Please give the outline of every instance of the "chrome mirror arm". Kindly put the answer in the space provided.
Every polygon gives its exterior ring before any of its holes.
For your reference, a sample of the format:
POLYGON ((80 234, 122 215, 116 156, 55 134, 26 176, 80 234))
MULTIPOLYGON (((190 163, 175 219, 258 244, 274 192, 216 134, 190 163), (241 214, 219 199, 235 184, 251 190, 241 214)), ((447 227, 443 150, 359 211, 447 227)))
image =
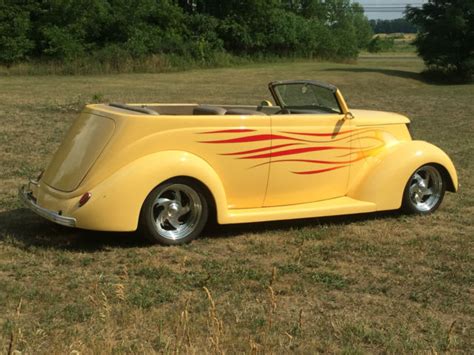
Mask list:
POLYGON ((347 112, 346 112, 344 116, 344 120, 351 120, 355 118, 355 116, 349 111, 347 112))

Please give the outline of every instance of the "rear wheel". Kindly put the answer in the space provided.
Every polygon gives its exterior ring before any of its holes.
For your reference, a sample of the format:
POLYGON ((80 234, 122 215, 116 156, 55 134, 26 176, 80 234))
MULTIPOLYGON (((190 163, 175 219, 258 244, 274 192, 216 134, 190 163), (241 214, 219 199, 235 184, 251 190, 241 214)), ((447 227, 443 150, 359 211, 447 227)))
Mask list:
POLYGON ((435 211, 439 206, 443 200, 446 188, 446 184, 443 175, 437 166, 433 165, 424 165, 415 171, 413 175, 410 178, 405 188, 402 207, 405 212, 417 214, 427 214, 435 211))
POLYGON ((207 222, 209 210, 205 192, 200 185, 191 180, 183 178, 177 178, 164 183, 155 188, 148 196, 142 208, 140 220, 141 228, 145 236, 153 242, 157 242, 166 245, 175 245, 187 243, 199 236, 207 222))

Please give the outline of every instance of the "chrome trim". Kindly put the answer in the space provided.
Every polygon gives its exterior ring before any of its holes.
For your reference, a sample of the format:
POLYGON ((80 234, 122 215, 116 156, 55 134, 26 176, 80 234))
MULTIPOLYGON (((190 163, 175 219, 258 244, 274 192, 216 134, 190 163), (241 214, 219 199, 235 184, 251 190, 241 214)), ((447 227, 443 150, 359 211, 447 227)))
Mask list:
POLYGON ((30 191, 28 191, 26 186, 22 186, 19 190, 19 198, 22 203, 31 210, 40 216, 53 222, 64 226, 71 227, 76 227, 76 219, 72 217, 61 216, 56 212, 44 208, 39 206, 35 201, 30 191))
POLYGON ((420 168, 413 174, 409 183, 409 197, 412 204, 419 212, 428 212, 436 208, 442 198, 444 192, 443 187, 443 179, 438 169, 430 165, 428 165, 420 168))
POLYGON ((151 211, 151 217, 154 222, 154 226, 157 233, 164 238, 175 241, 185 238, 194 232, 202 216, 202 202, 200 196, 192 187, 182 184, 172 184, 172 185, 160 188, 153 203, 151 211))

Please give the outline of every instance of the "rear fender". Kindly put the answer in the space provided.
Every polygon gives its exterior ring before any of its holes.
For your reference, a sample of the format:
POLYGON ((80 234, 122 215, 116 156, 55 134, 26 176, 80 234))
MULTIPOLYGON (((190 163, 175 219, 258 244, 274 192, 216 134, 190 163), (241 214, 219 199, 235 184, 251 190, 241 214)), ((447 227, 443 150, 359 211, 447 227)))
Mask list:
POLYGON ((87 229, 114 231, 133 231, 137 229, 140 211, 144 201, 150 192, 159 184, 174 177, 183 176, 194 178, 206 186, 214 198, 218 219, 223 211, 227 211, 227 204, 223 186, 217 174, 208 163, 201 158, 188 152, 178 151, 164 151, 143 157, 122 168, 90 191, 92 196, 88 203, 81 207, 75 204, 72 211, 68 211, 68 214, 77 219, 77 227, 87 229))
POLYGON ((455 193, 458 189, 458 177, 454 166, 450 158, 439 148, 433 145, 423 141, 404 141, 390 147, 383 153, 368 158, 361 174, 358 174, 358 178, 352 182, 349 188, 348 196, 354 199, 376 203, 377 210, 386 210, 397 209, 401 207, 404 189, 411 175, 420 167, 426 164, 437 164, 444 168, 446 177, 450 180, 447 187, 455 193))

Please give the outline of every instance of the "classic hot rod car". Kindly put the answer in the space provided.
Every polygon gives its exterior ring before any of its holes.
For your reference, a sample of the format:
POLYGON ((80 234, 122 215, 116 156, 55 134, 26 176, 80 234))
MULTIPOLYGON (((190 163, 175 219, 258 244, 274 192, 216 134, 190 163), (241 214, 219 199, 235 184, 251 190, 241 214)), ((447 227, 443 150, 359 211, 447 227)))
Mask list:
POLYGON ((413 140, 409 132, 409 119, 399 114, 362 110, 350 111, 340 91, 335 86, 315 81, 280 81, 269 84, 275 105, 266 100, 257 106, 178 104, 88 104, 71 127, 48 167, 41 176, 20 189, 20 197, 34 212, 52 221, 66 226, 105 231, 132 231, 140 229, 153 241, 169 245, 187 242, 199 236, 210 216, 223 224, 316 217, 399 209, 412 213, 425 214, 435 211, 442 201, 446 190, 454 192, 458 190, 458 178, 451 159, 440 149, 423 141, 413 140))

